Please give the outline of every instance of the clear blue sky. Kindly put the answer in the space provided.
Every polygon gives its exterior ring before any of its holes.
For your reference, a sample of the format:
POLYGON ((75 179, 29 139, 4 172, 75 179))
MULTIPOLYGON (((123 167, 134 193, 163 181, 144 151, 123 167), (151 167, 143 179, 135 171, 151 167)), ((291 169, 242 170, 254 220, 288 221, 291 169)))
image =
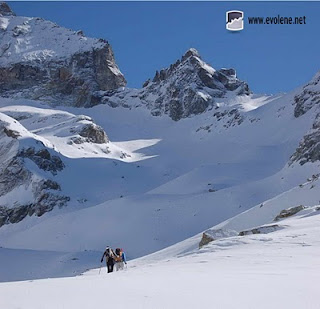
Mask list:
POLYGON ((74 30, 82 29, 87 36, 106 38, 112 45, 118 65, 125 76, 130 87, 139 87, 148 77, 153 77, 156 70, 165 67, 174 62, 190 47, 197 48, 203 59, 215 68, 232 67, 236 69, 239 78, 246 80, 253 91, 257 93, 274 93, 291 90, 307 82, 320 68, 320 41, 319 36, 320 24, 319 20, 320 2, 165 2, 8 2, 17 15, 42 17, 74 30), (306 15, 306 25, 249 25, 245 18, 245 29, 238 33, 230 33, 225 28, 225 12, 232 9, 243 10, 246 16, 301 16, 306 15))

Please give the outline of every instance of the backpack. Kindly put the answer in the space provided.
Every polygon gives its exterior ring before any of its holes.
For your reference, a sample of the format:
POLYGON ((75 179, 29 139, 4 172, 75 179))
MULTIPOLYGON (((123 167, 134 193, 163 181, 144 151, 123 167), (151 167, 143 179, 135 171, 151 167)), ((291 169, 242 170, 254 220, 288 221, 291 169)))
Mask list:
POLYGON ((122 252, 120 248, 116 248, 115 253, 115 261, 118 262, 122 262, 122 252))
POLYGON ((114 259, 114 255, 112 250, 110 249, 105 251, 106 261, 109 261, 109 259, 114 259))

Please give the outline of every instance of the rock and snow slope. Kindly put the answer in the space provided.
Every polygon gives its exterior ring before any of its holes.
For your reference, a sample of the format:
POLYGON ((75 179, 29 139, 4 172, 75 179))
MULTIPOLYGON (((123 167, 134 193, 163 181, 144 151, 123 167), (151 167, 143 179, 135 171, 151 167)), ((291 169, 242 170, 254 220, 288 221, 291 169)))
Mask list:
MULTIPOLYGON (((4 100, 5 104, 10 104, 0 109, 1 135, 1 162, 0 203, 1 207, 0 218, 0 225, 19 222, 27 216, 35 215, 40 216, 51 210, 56 206, 60 208, 67 205, 79 208, 88 207, 102 201, 119 196, 132 190, 138 192, 130 185, 123 191, 123 186, 119 182, 123 181, 120 175, 118 184, 114 177, 127 167, 121 167, 122 162, 134 162, 149 158, 136 152, 128 151, 117 145, 110 142, 106 133, 101 127, 95 124, 91 118, 83 115, 76 116, 67 112, 21 105, 11 106, 12 100, 4 100), (113 189, 101 196, 101 186, 111 188, 113 184, 113 189), (77 179, 77 176, 87 170, 85 179, 77 179), (104 169, 100 175, 96 170, 100 168, 104 169)), ((141 141, 142 147, 152 143, 152 141, 141 141)), ((137 168, 133 166, 126 170, 137 168)))
POLYGON ((28 215, 30 216, 34 214, 40 216, 44 213, 51 210, 56 206, 62 207, 68 202, 70 198, 60 193, 61 189, 58 183, 44 175, 48 174, 55 175, 64 169, 65 165, 59 156, 54 150, 52 144, 44 138, 39 137, 25 129, 19 122, 10 117, 0 113, 0 139, 1 143, 0 188, 1 203, 0 212, 0 226, 9 223, 15 223, 20 221, 28 215), (43 170, 42 176, 38 171, 43 170))

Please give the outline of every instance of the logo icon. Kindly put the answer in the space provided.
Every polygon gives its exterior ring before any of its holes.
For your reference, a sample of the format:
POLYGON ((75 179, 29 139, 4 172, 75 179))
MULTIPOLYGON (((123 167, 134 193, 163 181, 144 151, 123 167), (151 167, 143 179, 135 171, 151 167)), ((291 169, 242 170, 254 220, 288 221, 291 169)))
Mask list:
POLYGON ((226 29, 230 31, 240 31, 244 29, 244 23, 243 19, 244 15, 244 12, 236 10, 231 10, 233 11, 227 11, 226 14, 226 29))

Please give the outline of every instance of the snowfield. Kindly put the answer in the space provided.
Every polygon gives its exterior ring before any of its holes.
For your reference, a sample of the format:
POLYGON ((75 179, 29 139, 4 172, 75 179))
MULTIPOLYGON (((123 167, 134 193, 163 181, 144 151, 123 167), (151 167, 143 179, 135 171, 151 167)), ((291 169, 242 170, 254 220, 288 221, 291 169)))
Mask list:
MULTIPOLYGON (((219 121, 213 117, 214 110, 176 122, 165 116, 154 118, 146 108, 112 108, 107 105, 100 105, 89 109, 68 107, 53 109, 35 101, 0 99, 0 112, 19 120, 30 134, 36 134, 37 138, 45 139, 63 160, 66 168, 53 177, 49 173, 44 174, 59 183, 63 194, 71 197, 68 207, 56 208, 40 217, 27 217, 21 222, 2 226, 0 230, 0 246, 10 249, 61 252, 61 254, 83 252, 102 252, 106 245, 125 248, 129 259, 143 256, 180 242, 231 218, 249 209, 284 194, 285 198, 278 204, 278 208, 266 217, 261 212, 241 222, 240 228, 250 228, 265 223, 283 209, 301 204, 313 206, 319 202, 320 196, 317 183, 311 189, 304 185, 311 176, 319 173, 319 162, 307 163, 302 166, 297 162, 289 165, 288 161, 303 137, 309 130, 315 114, 311 111, 298 118, 293 117, 293 96, 302 90, 298 89, 287 95, 273 98, 261 96, 239 100, 237 104, 231 100, 232 109, 236 105, 241 107, 244 120, 240 125, 226 126, 226 118, 219 121), (76 128, 92 121, 105 130, 110 141, 104 144, 98 144, 85 142, 81 144, 69 143, 76 128), (200 130, 205 124, 211 125, 210 130, 200 130), (103 147, 111 151, 105 154, 103 147), (256 106, 248 109, 242 106, 256 106), (121 152, 130 155, 121 156, 121 152)), ((79 264, 78 272, 85 270, 89 263, 79 264)), ((92 268, 99 258, 96 253, 96 260, 89 259, 92 268)), ((65 274, 73 275, 75 269, 71 267, 65 274)), ((39 278, 36 272, 25 279, 39 278)), ((14 280, 9 276, 4 276, 1 281, 14 280)), ((1 200, 7 201, 12 197, 7 194, 1 200)), ((44 175, 42 171, 35 169, 35 174, 44 175)))
POLYGON ((302 308, 315 309, 320 307, 316 296, 320 274, 314 270, 319 269, 320 240, 319 227, 320 221, 319 210, 314 207, 305 210, 303 214, 279 222, 284 228, 273 233, 233 237, 215 241, 199 250, 195 238, 147 257, 129 262, 126 270, 110 274, 105 274, 105 268, 92 270, 81 276, 71 278, 34 280, 22 282, 0 283, 1 302, 1 308, 9 309, 14 308, 34 309, 41 308, 87 308, 100 307, 111 303, 113 308, 192 308, 209 305, 213 308, 283 308, 298 309, 302 308), (182 250, 186 252, 178 254, 173 253, 182 250))

